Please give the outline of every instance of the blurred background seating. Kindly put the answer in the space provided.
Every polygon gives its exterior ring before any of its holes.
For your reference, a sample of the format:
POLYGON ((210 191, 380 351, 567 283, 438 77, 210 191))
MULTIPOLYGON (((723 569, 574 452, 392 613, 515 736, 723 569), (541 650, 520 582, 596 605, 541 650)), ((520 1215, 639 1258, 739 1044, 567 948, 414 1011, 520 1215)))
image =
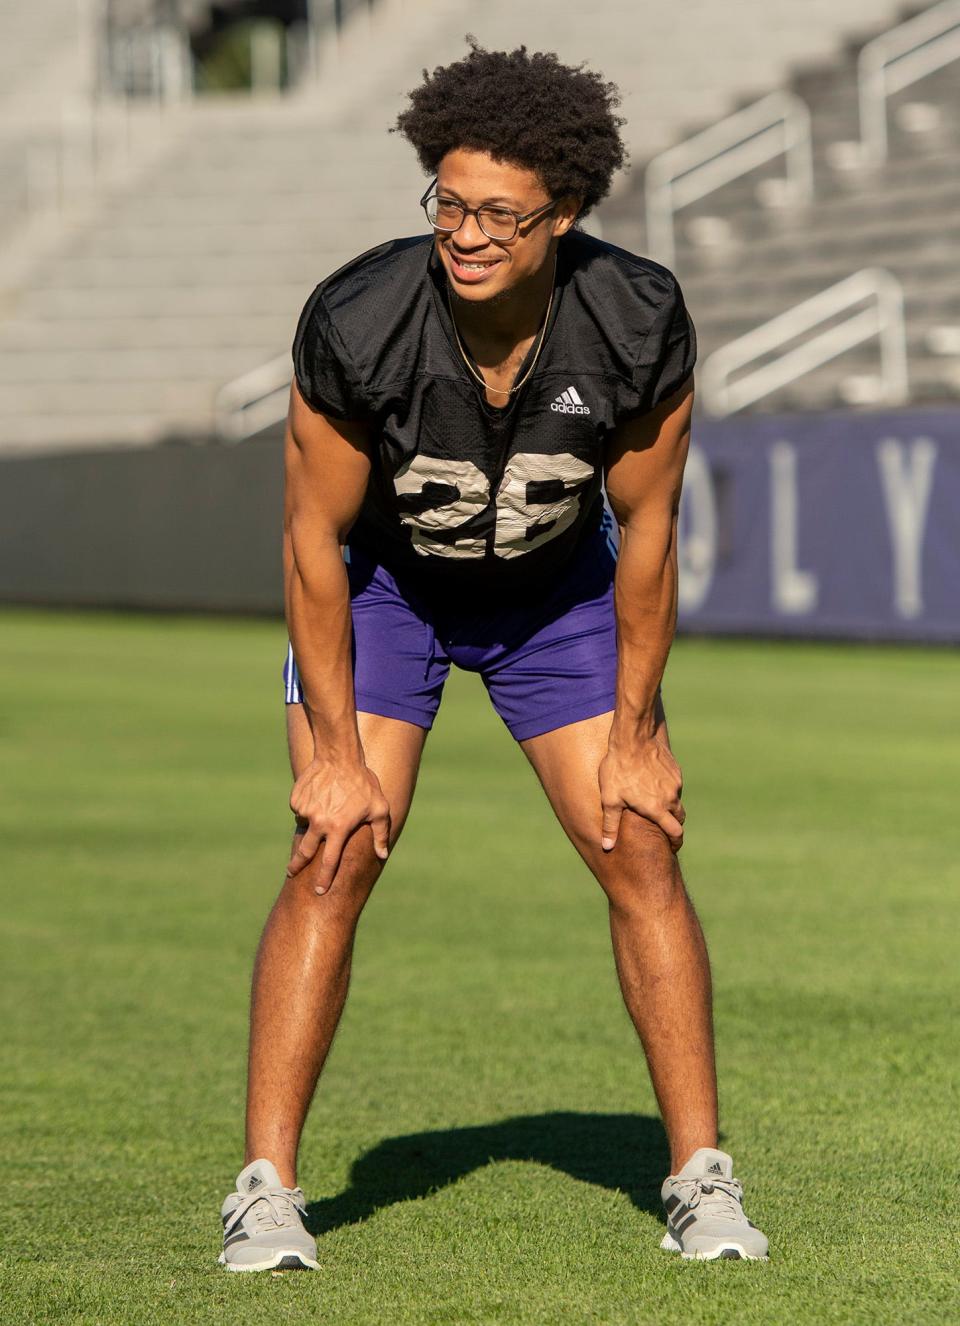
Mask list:
MULTIPOLYGON (((210 4, 202 0, 111 0, 84 6, 55 0, 43 5, 0 7, 0 47, 5 53, 2 224, 5 254, 0 264, 0 445, 4 452, 147 444, 169 436, 202 437, 216 430, 215 403, 223 385, 285 355, 298 311, 315 282, 352 255, 391 236, 420 232, 419 172, 408 145, 386 132, 422 69, 462 55, 468 28, 484 45, 542 47, 600 70, 622 87, 632 165, 588 227, 626 248, 662 257, 678 272, 700 330, 703 363, 712 351, 861 268, 879 266, 892 273, 904 291, 909 362, 908 401, 946 401, 960 394, 960 298, 952 278, 960 251, 960 100, 955 65, 936 70, 889 99, 889 156, 877 162, 858 156, 857 51, 904 16, 902 6, 880 0, 742 0, 726 5, 680 0, 668 9, 649 0, 600 0, 588 7, 492 0, 479 11, 460 0, 313 5, 297 0, 210 4), (669 253, 647 243, 644 167, 652 157, 778 89, 790 92, 810 110, 813 193, 801 198, 787 183, 780 154, 677 211, 669 253)), ((875 344, 865 343, 747 407, 772 409, 875 404, 884 399, 875 344)), ((254 415, 257 427, 281 406, 254 415)))

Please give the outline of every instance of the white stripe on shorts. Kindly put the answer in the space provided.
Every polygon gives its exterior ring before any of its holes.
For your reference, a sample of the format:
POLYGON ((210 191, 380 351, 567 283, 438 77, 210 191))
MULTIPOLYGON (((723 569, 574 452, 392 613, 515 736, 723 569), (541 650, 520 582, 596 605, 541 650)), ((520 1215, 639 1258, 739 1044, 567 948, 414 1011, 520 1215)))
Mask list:
POLYGON ((288 642, 287 665, 287 678, 285 696, 287 703, 303 703, 303 698, 299 676, 293 654, 292 643, 288 642))

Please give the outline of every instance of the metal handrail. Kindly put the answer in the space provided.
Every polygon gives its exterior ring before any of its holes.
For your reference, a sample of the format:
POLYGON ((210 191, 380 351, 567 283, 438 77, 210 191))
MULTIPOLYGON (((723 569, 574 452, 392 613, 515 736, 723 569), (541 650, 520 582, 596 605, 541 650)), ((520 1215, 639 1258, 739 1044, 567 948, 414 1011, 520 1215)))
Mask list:
POLYGON ((753 169, 783 154, 786 159, 787 176, 797 201, 808 201, 813 195, 813 163, 810 116, 806 103, 793 94, 778 90, 653 158, 645 171, 647 250, 654 257, 670 265, 674 257, 674 219, 676 211, 753 169))
POLYGON ((862 151, 866 161, 878 164, 886 160, 888 152, 887 103, 890 96, 940 68, 960 58, 960 0, 943 0, 939 4, 875 38, 863 47, 858 58, 858 95, 862 151))
POLYGON ((290 352, 269 361, 227 383, 217 392, 214 408, 216 430, 224 442, 238 443, 285 418, 287 413, 292 370, 290 352))
POLYGON ((699 378, 706 411, 715 416, 730 415, 833 359, 845 351, 874 337, 880 337, 882 379, 885 403, 896 406, 905 402, 908 395, 906 339, 902 288, 897 278, 883 268, 866 268, 850 276, 720 348, 706 359, 699 378), (872 300, 872 305, 787 351, 782 348, 804 334, 865 300, 872 300), (778 351, 782 352, 737 380, 730 380, 735 372, 778 351))

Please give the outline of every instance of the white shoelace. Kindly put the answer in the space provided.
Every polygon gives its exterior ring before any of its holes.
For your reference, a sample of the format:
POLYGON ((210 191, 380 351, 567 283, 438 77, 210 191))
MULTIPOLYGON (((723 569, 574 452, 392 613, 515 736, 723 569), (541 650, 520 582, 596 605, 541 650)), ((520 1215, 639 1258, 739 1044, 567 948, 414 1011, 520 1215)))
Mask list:
POLYGON ((302 1214, 298 1208, 305 1199, 301 1189, 286 1190, 281 1188, 263 1188, 246 1195, 227 1220, 224 1231, 225 1238, 235 1230, 248 1212, 253 1211, 253 1217, 261 1228, 271 1227, 280 1228, 300 1223, 302 1214))
POLYGON ((739 1180, 690 1178, 674 1180, 686 1205, 692 1209, 701 1206, 704 1214, 716 1215, 741 1221, 745 1220, 742 1204, 743 1189, 739 1180))

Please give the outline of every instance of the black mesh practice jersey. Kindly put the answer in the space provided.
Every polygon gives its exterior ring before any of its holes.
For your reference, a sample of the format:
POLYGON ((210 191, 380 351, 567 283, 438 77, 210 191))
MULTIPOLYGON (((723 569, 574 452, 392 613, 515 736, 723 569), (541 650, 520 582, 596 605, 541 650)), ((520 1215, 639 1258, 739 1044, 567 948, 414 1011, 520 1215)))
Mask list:
MULTIPOLYGON (((376 442, 373 470, 362 513, 352 534, 390 568, 418 572, 424 581, 465 590, 528 588, 556 575, 579 542, 600 521, 603 452, 619 423, 650 410, 681 386, 694 367, 696 336, 675 277, 665 268, 574 229, 558 242, 555 297, 535 371, 502 409, 489 404, 458 350, 446 295, 446 276, 430 235, 388 242, 358 257, 317 285, 302 311, 292 350, 299 391, 313 408, 335 418, 371 421, 376 442)), ((516 377, 523 377, 536 350, 536 340, 516 377)))

